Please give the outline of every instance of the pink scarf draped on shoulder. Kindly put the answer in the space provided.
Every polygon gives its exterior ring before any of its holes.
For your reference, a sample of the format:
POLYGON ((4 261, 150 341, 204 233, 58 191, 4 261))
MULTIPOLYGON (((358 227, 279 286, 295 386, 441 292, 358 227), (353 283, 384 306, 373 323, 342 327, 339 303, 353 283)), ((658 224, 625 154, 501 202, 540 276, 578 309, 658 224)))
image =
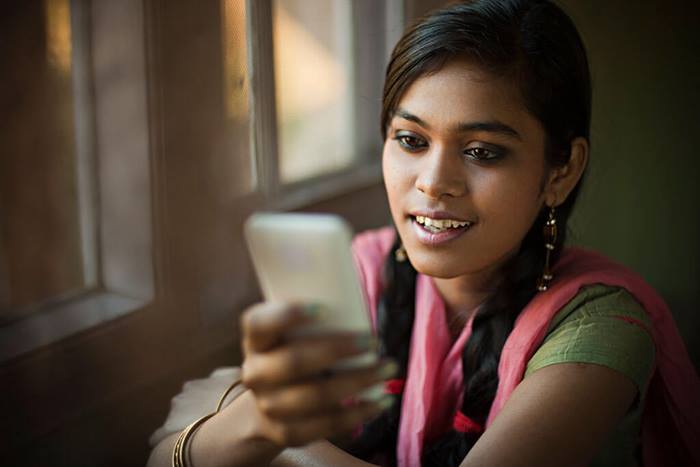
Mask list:
MULTIPOLYGON (((519 316, 502 352, 499 368, 499 386, 486 423, 487 429, 504 406, 513 390, 523 378, 526 366, 545 337, 549 324, 558 311, 576 295, 582 286, 598 283, 626 288, 648 312, 653 327, 651 331, 656 347, 656 367, 648 389, 642 424, 643 463, 647 467, 700 465, 700 381, 687 353, 668 308, 654 290, 632 271, 596 253, 577 248, 568 248, 562 254, 554 269, 554 281, 547 292, 537 294, 519 316)), ((399 467, 419 466, 424 442, 429 442, 451 428, 452 417, 461 406, 463 390, 461 352, 471 332, 471 319, 466 325, 457 340, 452 345, 445 319, 444 304, 429 277, 419 274, 417 278, 415 316, 397 445, 397 459, 399 467)), ((382 293, 382 267, 396 235, 392 227, 358 234, 353 242, 353 252, 373 324, 376 330, 376 305, 382 293)))

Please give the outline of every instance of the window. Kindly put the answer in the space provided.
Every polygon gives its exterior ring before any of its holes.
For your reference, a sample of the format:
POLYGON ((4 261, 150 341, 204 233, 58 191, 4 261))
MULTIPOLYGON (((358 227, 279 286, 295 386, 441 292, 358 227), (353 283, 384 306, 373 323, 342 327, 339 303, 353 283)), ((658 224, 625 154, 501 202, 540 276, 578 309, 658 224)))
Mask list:
POLYGON ((0 313, 1 322, 15 321, 29 314, 41 304, 56 297, 71 297, 95 286, 94 220, 90 209, 83 203, 90 198, 90 186, 80 169, 90 162, 84 133, 79 130, 84 121, 75 117, 85 114, 89 105, 81 89, 86 56, 80 47, 73 47, 72 38, 80 36, 80 24, 72 25, 70 0, 33 0, 23 8, 15 8, 7 27, 2 27, 2 42, 13 45, 1 57, 3 70, 13 70, 2 88, 4 115, 9 116, 0 127, 0 139, 3 143, 3 155, 0 159, 0 253, 0 313))
POLYGON ((338 0, 323 2, 305 2, 298 0, 273 0, 273 41, 280 180, 285 184, 348 168, 359 149, 355 135, 355 105, 357 97, 355 90, 355 71, 352 4, 347 0, 338 0), (324 156, 310 157, 310 151, 324 156))
POLYGON ((0 361, 6 360, 140 308, 153 297, 149 166, 143 19, 138 5, 115 2, 93 3, 86 0, 30 0, 9 5, 0 34, 10 53, 0 55, 3 69, 15 70, 1 92, 9 118, 2 125, 3 156, 0 161, 0 361))
MULTIPOLYGON (((0 89, 6 119, 0 126, 3 153, 0 162, 0 361, 5 361, 136 310, 166 308, 155 295, 155 259, 167 257, 158 267, 185 283, 206 325, 228 315, 236 300, 249 296, 251 278, 237 266, 246 259, 244 247, 231 238, 247 212, 265 207, 292 208, 380 181, 380 139, 378 125, 383 74, 389 51, 403 28, 403 0, 223 0, 205 7, 187 2, 96 2, 89 0, 29 0, 4 7, 0 31, 0 46, 12 45, 0 54, 0 69, 14 71, 0 89), (171 252, 168 247, 184 238, 187 244, 171 252), (197 245, 197 253, 188 254, 189 241, 197 245)), ((159 291, 173 285, 161 280, 159 291)))
POLYGON ((328 0, 311 2, 302 0, 266 0, 249 3, 254 121, 254 149, 259 187, 276 207, 292 207, 379 180, 381 143, 378 125, 380 110, 383 74, 390 51, 403 29, 403 2, 399 0, 328 0))
POLYGON ((248 69, 248 29, 246 23, 247 13, 245 0, 222 0, 223 33, 223 56, 225 115, 225 124, 227 137, 226 148, 229 155, 237 160, 231 164, 226 178, 233 178, 229 196, 234 197, 249 193, 256 188, 256 178, 253 172, 254 166, 251 151, 250 139, 239 136, 250 133, 250 99, 248 69))

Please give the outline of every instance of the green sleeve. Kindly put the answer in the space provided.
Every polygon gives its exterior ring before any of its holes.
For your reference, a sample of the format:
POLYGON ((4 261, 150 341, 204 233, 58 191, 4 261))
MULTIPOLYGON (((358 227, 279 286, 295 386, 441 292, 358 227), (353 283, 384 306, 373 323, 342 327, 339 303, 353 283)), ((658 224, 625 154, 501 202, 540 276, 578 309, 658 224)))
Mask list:
POLYGON ((639 303, 624 289, 602 285, 593 285, 582 288, 579 292, 555 317, 550 325, 549 331, 542 344, 527 364, 525 378, 537 370, 548 365, 560 363, 590 363, 602 365, 620 372, 633 381, 639 389, 639 400, 643 400, 647 383, 653 373, 655 349, 653 340, 649 332, 651 325, 648 315, 639 303))

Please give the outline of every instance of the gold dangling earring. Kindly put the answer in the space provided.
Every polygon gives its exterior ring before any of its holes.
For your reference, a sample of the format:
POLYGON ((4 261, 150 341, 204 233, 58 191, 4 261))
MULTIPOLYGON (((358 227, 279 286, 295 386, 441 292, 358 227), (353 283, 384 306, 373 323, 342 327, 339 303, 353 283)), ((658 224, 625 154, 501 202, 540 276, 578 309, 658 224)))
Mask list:
POLYGON ((407 257, 406 251, 403 245, 404 244, 401 244, 398 249, 395 250, 395 258, 397 262, 402 262, 406 261, 407 257))
POLYGON ((550 282, 553 278, 550 267, 550 256, 555 247, 555 244, 557 236, 557 229, 555 215, 555 210, 554 205, 550 207, 549 217, 544 226, 543 231, 545 243, 546 253, 544 269, 542 275, 537 283, 537 287, 538 291, 546 291, 549 287, 550 282))

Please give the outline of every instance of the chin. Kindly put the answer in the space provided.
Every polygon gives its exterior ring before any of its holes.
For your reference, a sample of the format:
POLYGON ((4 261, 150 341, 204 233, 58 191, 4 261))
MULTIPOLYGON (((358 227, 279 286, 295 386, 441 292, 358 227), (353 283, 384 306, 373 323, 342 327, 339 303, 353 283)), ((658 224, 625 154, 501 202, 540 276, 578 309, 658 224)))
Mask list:
POLYGON ((426 258, 419 254, 413 256, 409 253, 409 260, 418 273, 429 276, 444 279, 451 279, 466 274, 464 263, 453 261, 440 261, 440 258, 426 258))

